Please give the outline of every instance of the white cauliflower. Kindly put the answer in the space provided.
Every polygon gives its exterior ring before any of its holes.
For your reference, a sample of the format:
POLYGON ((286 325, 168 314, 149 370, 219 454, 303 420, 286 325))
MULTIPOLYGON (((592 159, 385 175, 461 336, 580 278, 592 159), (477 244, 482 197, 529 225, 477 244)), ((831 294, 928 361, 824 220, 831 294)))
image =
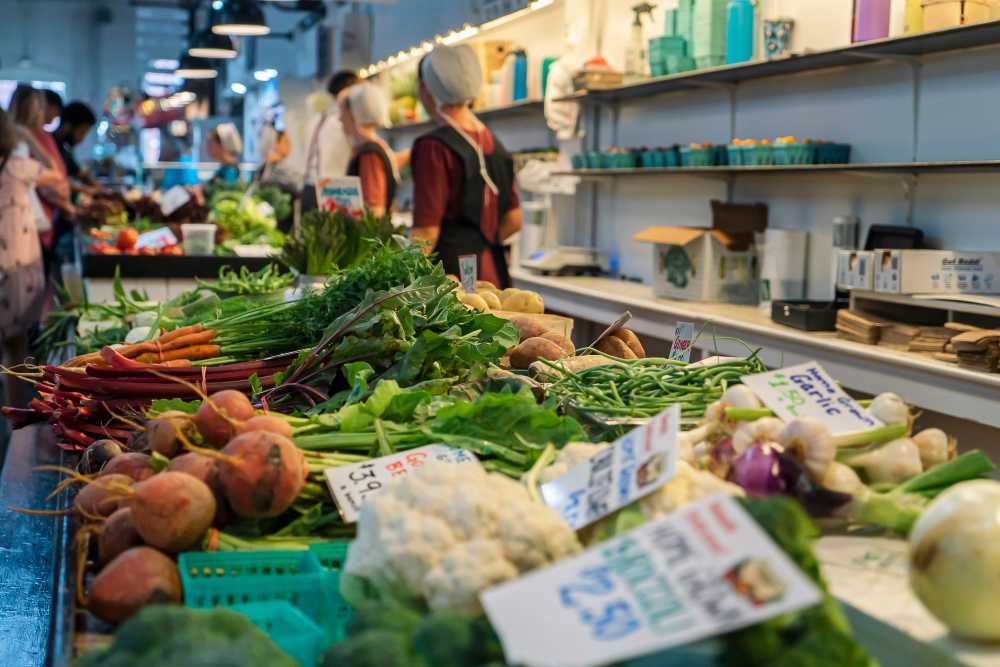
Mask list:
POLYGON ((545 468, 540 474, 539 483, 545 484, 558 478, 579 464, 588 460, 609 446, 608 444, 595 444, 583 442, 569 442, 559 452, 554 462, 545 468))
POLYGON ((474 612, 482 611, 477 597, 482 590, 515 578, 525 572, 578 552, 581 548, 574 532, 552 508, 534 503, 522 485, 500 474, 488 474, 478 465, 433 462, 389 486, 362 506, 357 525, 357 536, 349 548, 342 581, 346 595, 352 577, 362 577, 379 588, 390 590, 396 581, 405 584, 409 591, 424 598, 432 609, 451 608, 474 612))
POLYGON ((669 514, 690 503, 714 494, 722 493, 732 496, 743 496, 744 492, 741 487, 725 481, 706 471, 697 470, 683 461, 678 461, 675 477, 658 490, 639 500, 644 516, 650 520, 669 514))

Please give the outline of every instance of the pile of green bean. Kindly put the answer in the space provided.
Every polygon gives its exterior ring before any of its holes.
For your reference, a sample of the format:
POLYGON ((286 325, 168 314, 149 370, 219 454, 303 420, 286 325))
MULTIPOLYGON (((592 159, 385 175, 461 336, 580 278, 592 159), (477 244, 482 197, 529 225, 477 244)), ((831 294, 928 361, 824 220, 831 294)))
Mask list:
POLYGON ((766 371, 756 352, 745 358, 702 367, 692 367, 688 364, 663 358, 650 358, 634 360, 615 360, 619 363, 594 367, 575 373, 564 373, 548 387, 548 392, 578 410, 619 418, 646 418, 654 416, 673 404, 680 404, 682 416, 688 418, 701 417, 712 402, 719 400, 729 386, 739 383, 742 376, 766 371))

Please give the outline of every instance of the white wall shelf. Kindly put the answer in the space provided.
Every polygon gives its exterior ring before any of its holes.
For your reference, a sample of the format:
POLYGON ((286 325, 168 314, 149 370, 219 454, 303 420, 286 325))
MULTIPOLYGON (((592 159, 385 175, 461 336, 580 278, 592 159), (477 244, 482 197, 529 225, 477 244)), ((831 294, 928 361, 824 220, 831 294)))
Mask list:
MULTIPOLYGON (((769 366, 776 367, 816 359, 849 389, 870 393, 894 391, 916 406, 994 427, 1000 427, 1000 374, 980 373, 935 360, 924 355, 846 341, 831 333, 808 333, 772 322, 767 314, 755 307, 655 299, 649 287, 607 278, 546 277, 515 269, 512 273, 516 287, 537 291, 545 300, 547 309, 599 324, 610 323, 626 309, 632 312, 631 328, 641 335, 669 340, 678 321, 694 322, 697 327, 707 325, 698 346, 706 350, 713 347, 712 336, 739 338, 753 348, 762 348, 762 357, 769 366)), ((731 341, 718 341, 718 350, 725 354, 747 353, 745 348, 731 341)))
MULTIPOLYGON (((482 120, 489 120, 536 112, 540 115, 544 105, 543 100, 521 100, 508 105, 476 111, 476 115, 482 120)), ((434 124, 431 120, 397 124, 387 130, 394 133, 407 132, 430 129, 434 124)))
POLYGON ((584 179, 600 179, 634 177, 772 175, 840 173, 879 173, 902 174, 957 173, 988 173, 1000 171, 1000 160, 979 160, 972 161, 916 162, 824 164, 749 166, 723 166, 701 167, 586 169, 558 172, 558 175, 575 176, 584 179))

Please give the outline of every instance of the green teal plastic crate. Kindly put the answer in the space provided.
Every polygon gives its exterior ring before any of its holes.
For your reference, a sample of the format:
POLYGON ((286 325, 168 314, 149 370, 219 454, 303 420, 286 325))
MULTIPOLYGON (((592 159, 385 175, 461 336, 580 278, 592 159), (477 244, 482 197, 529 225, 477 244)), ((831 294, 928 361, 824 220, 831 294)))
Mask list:
POLYGON ((851 145, 838 143, 821 143, 817 145, 817 163, 824 164, 848 164, 850 161, 851 149, 851 145))
POLYGON ((718 153, 714 147, 700 148, 694 148, 683 146, 680 149, 681 166, 688 167, 704 167, 715 166, 715 161, 718 153))
POLYGON ((351 606, 340 596, 340 578, 345 562, 350 541, 333 541, 310 545, 309 550, 327 574, 325 585, 329 588, 328 597, 335 603, 331 610, 334 617, 332 622, 336 627, 341 629, 340 633, 332 638, 337 641, 343 638, 343 631, 351 619, 352 611, 351 606))
POLYGON ((714 67, 724 64, 727 45, 727 8, 729 0, 697 0, 694 4, 690 42, 688 55, 693 57, 698 68, 714 67))
POLYGON ((746 166, 766 166, 774 164, 774 153, 772 144, 754 144, 756 145, 745 146, 743 154, 743 164, 746 166))
POLYGON ((727 150, 729 165, 734 166, 744 166, 744 146, 737 144, 731 144, 727 146, 727 150))
POLYGON ((236 605, 232 609, 247 616, 255 625, 271 638, 274 643, 303 667, 315 667, 329 644, 326 634, 316 623, 296 607, 285 601, 265 601, 236 605))
POLYGON ((775 143, 772 148, 774 164, 779 165, 797 165, 814 164, 816 161, 817 152, 815 144, 794 143, 775 143))
POLYGON ((344 611, 346 604, 339 594, 339 575, 326 570, 311 551, 260 551, 190 552, 179 555, 179 567, 184 593, 185 605, 192 608, 232 607, 253 602, 274 601, 286 601, 299 609, 322 627, 329 641, 337 641, 343 638, 349 613, 344 611))

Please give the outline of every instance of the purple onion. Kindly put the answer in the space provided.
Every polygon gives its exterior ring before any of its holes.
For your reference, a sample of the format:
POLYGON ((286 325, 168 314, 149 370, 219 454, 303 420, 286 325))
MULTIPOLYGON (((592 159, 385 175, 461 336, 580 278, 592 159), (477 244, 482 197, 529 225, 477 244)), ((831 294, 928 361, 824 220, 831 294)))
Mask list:
POLYGON ((731 437, 727 436, 713 443, 709 451, 709 459, 707 464, 708 470, 718 477, 725 479, 728 477, 733 462, 737 455, 736 454, 731 437))
POLYGON ((784 491, 787 487, 783 476, 781 454, 778 448, 770 444, 755 443, 734 460, 728 475, 728 480, 740 486, 752 497, 767 497, 784 491))

